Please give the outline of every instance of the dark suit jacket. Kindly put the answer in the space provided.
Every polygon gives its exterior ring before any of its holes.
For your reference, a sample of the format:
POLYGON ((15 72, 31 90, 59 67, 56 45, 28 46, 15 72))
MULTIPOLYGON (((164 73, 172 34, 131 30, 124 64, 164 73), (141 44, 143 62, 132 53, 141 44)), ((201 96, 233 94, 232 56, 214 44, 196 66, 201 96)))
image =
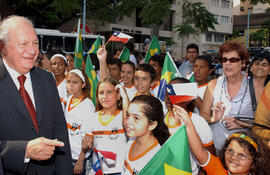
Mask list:
POLYGON ((72 174, 71 156, 68 135, 65 118, 63 112, 53 76, 49 73, 38 68, 34 68, 30 71, 37 115, 37 119, 39 128, 39 132, 37 134, 29 113, 11 77, 4 66, 1 57, 0 60, 0 151, 4 173, 7 175, 24 174, 53 175, 51 174, 64 175, 72 174), (44 161, 38 161, 30 160, 26 168, 24 163, 24 159, 26 147, 28 141, 39 137, 45 137, 51 139, 57 139, 60 141, 64 142, 65 146, 57 149, 51 159, 44 161))

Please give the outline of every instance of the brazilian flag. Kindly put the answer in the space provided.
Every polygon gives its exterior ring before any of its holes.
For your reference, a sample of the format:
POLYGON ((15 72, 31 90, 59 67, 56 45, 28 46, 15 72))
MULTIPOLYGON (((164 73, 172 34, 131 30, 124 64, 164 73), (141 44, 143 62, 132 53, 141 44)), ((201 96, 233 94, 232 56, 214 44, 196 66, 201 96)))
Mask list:
POLYGON ((88 54, 92 53, 96 54, 98 50, 101 46, 101 40, 99 35, 98 37, 95 41, 91 47, 88 52, 88 54))
POLYGON ((155 36, 153 36, 153 37, 148 50, 146 54, 144 62, 147 63, 148 63, 150 58, 154 55, 160 54, 160 46, 159 42, 155 36))
POLYGON ((147 164, 140 172, 139 175, 192 175, 192 173, 190 161, 190 157, 188 141, 186 130, 186 126, 184 125, 177 130, 175 134, 174 134, 170 137, 156 154, 147 164))
POLYGON ((165 58, 161 75, 160 84, 157 96, 160 100, 164 101, 167 87, 167 84, 173 79, 181 76, 174 62, 169 53, 170 52, 167 52, 165 58))
POLYGON ((90 96, 94 105, 96 105, 96 91, 98 82, 97 75, 93 67, 93 65, 91 61, 90 55, 88 54, 86 62, 85 71, 86 74, 90 83, 91 88, 90 91, 90 96))
POLYGON ((83 58, 83 48, 82 39, 80 27, 80 19, 79 19, 77 27, 77 35, 75 49, 74 63, 74 67, 78 69, 81 69, 81 66, 83 58))

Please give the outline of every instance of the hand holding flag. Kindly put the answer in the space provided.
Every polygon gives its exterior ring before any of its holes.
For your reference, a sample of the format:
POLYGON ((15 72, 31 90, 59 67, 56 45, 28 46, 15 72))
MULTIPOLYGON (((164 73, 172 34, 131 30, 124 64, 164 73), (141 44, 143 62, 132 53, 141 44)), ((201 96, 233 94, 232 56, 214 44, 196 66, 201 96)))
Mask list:
POLYGON ((125 45, 132 37, 133 39, 133 37, 123 33, 119 31, 115 31, 109 39, 105 45, 105 46, 107 45, 109 41, 119 41, 124 43, 125 45))
POLYGON ((88 52, 88 54, 92 53, 96 54, 99 48, 101 48, 101 40, 99 35, 98 37, 91 47, 88 52))

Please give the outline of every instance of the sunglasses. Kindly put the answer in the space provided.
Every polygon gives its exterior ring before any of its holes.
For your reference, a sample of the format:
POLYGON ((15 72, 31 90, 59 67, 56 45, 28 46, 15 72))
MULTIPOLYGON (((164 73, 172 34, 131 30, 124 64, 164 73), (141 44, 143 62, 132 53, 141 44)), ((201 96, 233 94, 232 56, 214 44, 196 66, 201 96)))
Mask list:
POLYGON ((221 62, 224 63, 228 61, 232 63, 235 63, 240 61, 241 60, 243 59, 239 58, 233 57, 229 59, 230 58, 224 57, 222 59, 221 57, 221 62))

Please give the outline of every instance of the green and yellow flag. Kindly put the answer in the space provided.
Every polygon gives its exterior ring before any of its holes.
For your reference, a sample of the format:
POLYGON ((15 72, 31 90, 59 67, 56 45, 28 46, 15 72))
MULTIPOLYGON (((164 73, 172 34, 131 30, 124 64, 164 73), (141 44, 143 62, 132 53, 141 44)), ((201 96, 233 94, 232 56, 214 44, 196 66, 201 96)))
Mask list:
POLYGON ((139 175, 192 175, 192 172, 190 162, 190 155, 189 151, 188 140, 186 131, 186 127, 187 126, 183 125, 176 132, 176 133, 171 136, 162 147, 140 172, 139 175))
POLYGON ((88 54, 86 62, 85 71, 86 74, 90 83, 91 88, 90 89, 90 96, 94 105, 96 105, 96 92, 98 81, 96 73, 93 67, 93 65, 91 61, 90 55, 88 54))
POLYGON ((130 58, 130 51, 129 50, 125 45, 124 48, 120 54, 119 59, 123 62, 125 62, 129 60, 130 58))
POLYGON ((159 42, 154 35, 153 37, 148 50, 146 54, 144 62, 147 63, 149 62, 149 60, 151 57, 152 56, 156 54, 160 54, 160 46, 159 42))
POLYGON ((99 35, 98 37, 91 47, 88 52, 88 54, 92 53, 96 54, 99 48, 101 48, 101 40, 99 35))
POLYGON ((194 72, 193 72, 189 75, 188 75, 187 79, 191 82, 196 82, 194 74, 194 72))
POLYGON ((160 84, 157 96, 160 100, 164 101, 167 87, 167 85, 171 80, 175 78, 180 77, 180 75, 179 71, 176 66, 174 62, 169 53, 170 52, 167 52, 165 58, 163 66, 161 75, 160 84))
POLYGON ((74 67, 78 69, 81 69, 81 66, 83 58, 83 48, 82 39, 80 27, 80 19, 79 19, 77 27, 77 35, 75 49, 74 63, 74 67))

